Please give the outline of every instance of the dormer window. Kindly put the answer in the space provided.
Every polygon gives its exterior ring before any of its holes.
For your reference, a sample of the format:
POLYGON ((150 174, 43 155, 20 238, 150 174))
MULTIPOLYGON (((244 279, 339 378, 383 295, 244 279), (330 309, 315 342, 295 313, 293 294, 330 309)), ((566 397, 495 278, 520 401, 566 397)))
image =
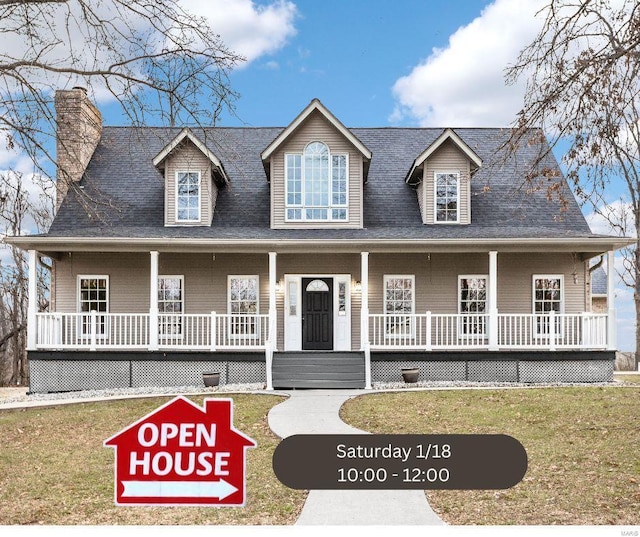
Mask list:
POLYGON ((302 154, 285 154, 286 221, 346 221, 348 217, 348 166, 346 154, 339 154, 331 155, 328 146, 321 142, 315 141, 307 145, 302 154))
POLYGON ((199 222, 201 218, 200 216, 201 200, 201 183, 200 172, 191 172, 177 171, 176 176, 176 222, 199 222))
POLYGON ((435 197, 435 223, 457 223, 460 221, 459 214, 460 188, 460 174, 457 172, 452 172, 442 173, 436 172, 434 177, 435 197))

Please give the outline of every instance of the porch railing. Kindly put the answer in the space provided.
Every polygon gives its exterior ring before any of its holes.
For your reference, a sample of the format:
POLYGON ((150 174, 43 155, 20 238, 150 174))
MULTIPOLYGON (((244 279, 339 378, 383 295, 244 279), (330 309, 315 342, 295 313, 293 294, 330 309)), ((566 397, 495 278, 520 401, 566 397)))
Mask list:
MULTIPOLYGON (((389 315, 369 314, 369 342, 371 349, 444 350, 489 349, 492 317, 485 314, 426 314, 389 315)), ((92 313, 38 313, 36 317, 36 349, 151 349, 151 320, 150 314, 92 313)), ((263 349, 271 339, 269 314, 220 314, 213 312, 209 314, 159 314, 157 318, 158 349, 180 350, 263 349)), ((607 314, 550 314, 542 315, 530 314, 500 314, 496 316, 496 347, 502 349, 606 349, 608 344, 607 314)))
MULTIPOLYGON (((150 314, 128 314, 92 312, 88 313, 38 313, 36 317, 36 349, 73 349, 77 350, 118 349, 150 349, 150 314)), ((218 314, 213 312, 209 314, 159 314, 157 323, 158 349, 185 350, 251 349, 264 349, 269 339, 269 318, 267 314, 218 314)))
MULTIPOLYGON (((428 312, 424 314, 405 314, 401 315, 369 314, 369 340, 372 349, 443 350, 489 349, 491 317, 487 314, 433 314, 428 312)), ((573 314, 552 314, 498 314, 496 318, 497 326, 497 347, 508 349, 605 349, 608 343, 607 328, 607 315, 587 313, 573 314)))

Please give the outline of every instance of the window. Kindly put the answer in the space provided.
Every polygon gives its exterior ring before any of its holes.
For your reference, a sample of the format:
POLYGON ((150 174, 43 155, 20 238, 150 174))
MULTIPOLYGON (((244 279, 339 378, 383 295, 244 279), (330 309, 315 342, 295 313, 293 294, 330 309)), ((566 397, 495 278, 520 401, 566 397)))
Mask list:
POLYGON ((455 223, 459 222, 459 173, 441 173, 435 172, 435 223, 455 223))
POLYGON ((485 275, 462 275, 458 277, 459 287, 459 304, 458 308, 461 315, 459 330, 462 335, 486 335, 486 319, 485 315, 487 311, 487 285, 488 277, 485 275))
POLYGON ((182 328, 184 308, 183 287, 183 276, 159 276, 158 281, 158 301, 159 323, 159 335, 166 339, 182 337, 182 328))
POLYGON ((387 336, 398 337, 412 336, 413 332, 414 294, 413 290, 414 286, 414 275, 398 276, 384 276, 385 296, 384 312, 386 316, 385 321, 386 321, 385 330, 387 336))
POLYGON ((346 154, 331 155, 326 144, 319 142, 312 142, 307 146, 302 154, 287 154, 285 158, 286 210, 286 221, 346 221, 348 217, 348 159, 346 154))
MULTIPOLYGON (((536 334, 539 336, 548 336, 550 332, 550 327, 548 315, 552 311, 556 313, 562 313, 563 307, 563 275, 533 275, 533 311, 536 316, 536 334)), ((561 319, 557 317, 555 325, 555 333, 559 335, 561 327, 561 319)))
POLYGON ((232 336, 258 336, 258 326, 256 315, 259 311, 259 280, 258 276, 229 276, 229 312, 232 316, 231 325, 230 327, 232 336))
POLYGON ((201 193, 200 176, 200 172, 176 172, 176 221, 183 222, 196 222, 200 221, 200 199, 201 193))
MULTIPOLYGON (((78 276, 78 311, 87 315, 81 315, 81 321, 80 332, 83 337, 89 337, 91 334, 91 319, 90 312, 95 311, 99 313, 108 313, 109 309, 108 286, 109 279, 108 276, 98 276, 89 275, 85 276, 78 276)), ((107 322, 106 315, 97 315, 96 324, 96 336, 103 338, 107 337, 107 322)))

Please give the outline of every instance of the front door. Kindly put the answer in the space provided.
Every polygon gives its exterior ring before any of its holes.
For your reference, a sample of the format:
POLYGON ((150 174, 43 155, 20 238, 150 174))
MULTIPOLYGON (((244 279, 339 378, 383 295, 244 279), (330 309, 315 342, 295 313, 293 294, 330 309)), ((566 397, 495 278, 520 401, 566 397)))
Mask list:
POLYGON ((333 278, 302 278, 302 350, 333 350, 333 278))

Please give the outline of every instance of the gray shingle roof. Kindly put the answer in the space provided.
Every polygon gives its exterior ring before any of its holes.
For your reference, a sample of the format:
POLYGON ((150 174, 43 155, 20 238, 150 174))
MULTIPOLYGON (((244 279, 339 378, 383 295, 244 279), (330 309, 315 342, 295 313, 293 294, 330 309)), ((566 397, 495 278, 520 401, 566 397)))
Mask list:
POLYGON ((607 295, 607 274, 603 268, 599 267, 591 273, 591 291, 592 295, 607 295))
MULTIPOLYGON (((491 165, 497 158, 496 149, 509 133, 501 129, 455 129, 456 133, 482 158, 484 165, 472 178, 472 223, 468 225, 422 225, 415 189, 404 182, 415 158, 441 134, 444 129, 428 128, 354 128, 350 130, 373 152, 367 183, 364 187, 364 230, 270 230, 269 188, 260 154, 281 132, 283 128, 213 128, 193 131, 221 160, 231 183, 219 192, 212 225, 208 227, 164 227, 164 178, 152 163, 153 158, 182 129, 176 128, 156 128, 104 127, 102 137, 81 184, 96 216, 91 217, 80 197, 71 191, 64 201, 47 235, 53 237, 129 237, 133 238, 184 237, 243 239, 348 238, 356 239, 523 238, 585 238, 592 234, 573 195, 567 190, 570 199, 568 210, 561 214, 559 204, 546 199, 546 187, 531 193, 522 184, 524 164, 534 158, 534 147, 523 146, 515 159, 503 165, 491 165)), ((544 164, 559 171, 555 159, 551 158, 544 164)))

